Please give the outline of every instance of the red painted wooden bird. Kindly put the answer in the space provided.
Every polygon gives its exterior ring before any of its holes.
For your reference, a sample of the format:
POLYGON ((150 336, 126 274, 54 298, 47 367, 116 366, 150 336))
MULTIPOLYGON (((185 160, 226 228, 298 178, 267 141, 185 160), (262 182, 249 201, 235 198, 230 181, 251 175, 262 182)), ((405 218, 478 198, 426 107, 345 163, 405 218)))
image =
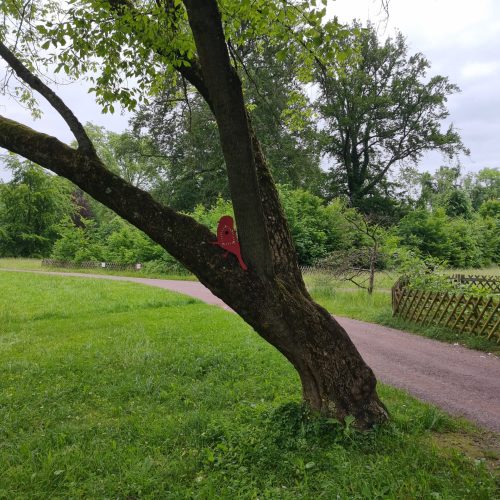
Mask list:
POLYGON ((219 221, 217 231, 217 242, 212 242, 226 251, 225 257, 230 253, 234 254, 237 258, 242 269, 247 270, 247 266, 242 259, 240 245, 237 238, 237 234, 234 228, 234 222, 232 216, 223 216, 219 221))

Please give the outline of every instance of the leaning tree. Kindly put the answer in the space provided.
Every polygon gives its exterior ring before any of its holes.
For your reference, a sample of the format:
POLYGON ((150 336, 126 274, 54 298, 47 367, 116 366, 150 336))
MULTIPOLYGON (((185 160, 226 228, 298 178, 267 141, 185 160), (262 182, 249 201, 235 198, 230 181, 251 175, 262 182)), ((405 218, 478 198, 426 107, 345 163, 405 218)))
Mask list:
POLYGON ((308 2, 289 0, 267 1, 201 0, 75 0, 63 7, 60 2, 26 2, 7 0, 1 7, 7 20, 1 31, 0 54, 21 83, 42 95, 66 122, 79 144, 75 149, 54 138, 0 115, 0 146, 24 157, 68 179, 151 237, 198 277, 203 284, 230 306, 266 340, 278 349, 295 367, 300 377, 304 399, 313 410, 342 420, 351 414, 360 429, 388 420, 387 411, 377 395, 375 375, 363 360, 345 331, 326 310, 313 301, 304 285, 293 244, 274 183, 247 110, 235 61, 231 59, 229 47, 262 35, 289 40, 285 50, 303 51, 303 59, 300 70, 303 77, 312 65, 319 37, 329 36, 332 40, 330 57, 335 57, 335 39, 346 36, 346 31, 335 23, 320 25, 324 10, 309 8, 308 2), (216 238, 211 231, 191 218, 157 202, 150 194, 132 185, 109 170, 99 157, 87 133, 72 111, 36 72, 43 60, 74 76, 89 74, 98 100, 109 110, 117 100, 129 107, 147 99, 147 92, 157 90, 171 78, 182 78, 197 90, 207 103, 215 117, 225 162, 241 247, 248 270, 243 270, 234 258, 223 259, 224 252, 213 243, 216 238))

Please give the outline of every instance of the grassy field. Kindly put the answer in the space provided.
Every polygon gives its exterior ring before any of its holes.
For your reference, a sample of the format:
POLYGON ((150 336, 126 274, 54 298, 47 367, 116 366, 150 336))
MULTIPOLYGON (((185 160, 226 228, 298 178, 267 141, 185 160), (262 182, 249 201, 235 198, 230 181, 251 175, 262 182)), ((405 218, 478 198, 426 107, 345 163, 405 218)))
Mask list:
MULTIPOLYGON (((358 289, 351 283, 335 279, 331 276, 323 273, 305 273, 304 278, 307 286, 314 298, 328 310, 336 315, 385 325, 450 343, 458 343, 470 348, 500 354, 500 345, 495 340, 466 334, 458 334, 450 329, 420 325, 392 316, 390 289, 399 275, 389 272, 379 272, 376 277, 376 290, 371 297, 363 289, 358 289)), ((107 275, 115 275, 164 279, 193 280, 197 279, 192 275, 181 275, 148 273, 144 271, 112 271, 100 269, 70 269, 42 268, 40 259, 12 259, 0 258, 0 269, 20 269, 38 271, 67 271, 107 275)), ((492 268, 480 269, 462 269, 450 270, 448 273, 500 275, 500 268, 497 266, 492 268)))
MULTIPOLYGON (((339 279, 327 274, 320 272, 306 272, 304 278, 307 284, 313 286, 327 286, 338 290, 346 289, 357 290, 356 285, 348 281, 339 279)), ((394 271, 378 271, 375 276, 375 290, 389 292, 396 281, 399 277, 398 273, 394 271)), ((500 266, 477 269, 472 268, 466 269, 452 269, 444 271, 447 274, 483 275, 496 276, 500 276, 500 266)), ((368 273, 364 273, 356 280, 365 286, 368 284, 368 273)))
POLYGON ((392 413, 392 423, 364 435, 330 421, 320 421, 308 415, 301 406, 299 380, 289 364, 235 315, 185 297, 136 284, 74 278, 0 272, 0 498, 270 498, 347 498, 465 498, 490 499, 499 494, 498 474, 488 469, 498 460, 498 438, 451 418, 395 389, 383 386, 379 391, 392 413))

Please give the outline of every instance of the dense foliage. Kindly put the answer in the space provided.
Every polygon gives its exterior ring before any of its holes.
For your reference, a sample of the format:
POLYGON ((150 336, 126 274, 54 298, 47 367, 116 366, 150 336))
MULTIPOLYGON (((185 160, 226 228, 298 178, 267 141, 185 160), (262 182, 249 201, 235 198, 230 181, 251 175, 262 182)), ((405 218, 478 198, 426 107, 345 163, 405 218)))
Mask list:
POLYGON ((68 183, 62 179, 47 175, 40 166, 29 163, 23 164, 15 156, 6 156, 3 163, 10 167, 13 178, 8 184, 0 184, 0 256, 8 256, 37 257, 49 254, 54 243, 58 237, 57 227, 61 220, 71 217, 73 210, 70 187, 68 183))
MULTIPOLYGON (((280 185, 280 194, 301 264, 308 265, 335 261, 339 255, 361 255, 371 244, 367 235, 377 230, 377 266, 392 266, 399 261, 393 257, 410 253, 424 258, 430 256, 445 262, 451 267, 482 267, 500 262, 500 193, 495 169, 483 169, 476 176, 469 175, 462 179, 456 169, 442 167, 433 175, 424 172, 414 179, 418 195, 404 201, 406 214, 395 224, 380 225, 380 219, 370 220, 338 198, 328 202, 306 190, 280 185), (479 205, 470 200, 483 200, 479 205)), ((47 173, 39 167, 11 156, 4 159, 10 166, 14 176, 11 181, 0 185, 0 256, 33 257, 47 256, 68 261, 103 261, 125 263, 144 263, 155 271, 180 271, 174 259, 142 233, 106 208, 74 188, 71 184, 47 173)), ((214 231, 221 216, 233 213, 232 205, 219 194, 214 203, 208 207, 199 202, 189 213, 214 231)), ((107 139, 98 143, 108 155, 118 154, 109 144, 135 144, 126 133, 124 137, 101 130, 101 135, 107 139)), ((138 163, 115 161, 116 168, 126 171, 138 163)), ((143 178, 141 172, 135 171, 137 178, 143 178)), ((362 259, 357 265, 368 266, 362 259)))
MULTIPOLYGON (((166 161, 165 173, 153 191, 161 201, 180 210, 191 210, 200 203, 207 207, 213 204, 220 194, 226 199, 230 196, 223 153, 217 139, 218 135, 216 120, 207 103, 197 94, 190 91, 183 81, 166 88, 150 103, 141 107, 131 120, 132 132, 138 138, 148 137, 166 161)), ((310 114, 301 108, 300 124, 292 109, 302 107, 308 100, 295 75, 297 71, 297 61, 288 53, 282 58, 276 58, 283 48, 266 45, 267 40, 262 40, 263 49, 253 51, 248 48, 233 48, 233 54, 243 69, 241 75, 252 121, 275 179, 279 183, 318 192, 323 174, 320 168, 315 125, 310 114)))

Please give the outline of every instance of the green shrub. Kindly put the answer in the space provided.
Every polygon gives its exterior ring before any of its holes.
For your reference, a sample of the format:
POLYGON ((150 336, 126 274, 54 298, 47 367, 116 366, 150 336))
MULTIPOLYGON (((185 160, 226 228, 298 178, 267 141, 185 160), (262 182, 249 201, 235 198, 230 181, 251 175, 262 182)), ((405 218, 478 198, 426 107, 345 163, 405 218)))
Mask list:
MULTIPOLYGON (((437 259, 446 261, 451 267, 479 267, 489 263, 496 251, 490 247, 495 244, 490 241, 484 246, 485 237, 483 220, 476 216, 471 220, 467 220, 461 217, 449 217, 441 207, 432 212, 422 209, 415 210, 404 217, 395 229, 396 234, 400 239, 401 245, 413 250, 418 254, 424 257, 433 257, 437 259)), ((489 238, 493 238, 493 235, 485 235, 489 238)))

